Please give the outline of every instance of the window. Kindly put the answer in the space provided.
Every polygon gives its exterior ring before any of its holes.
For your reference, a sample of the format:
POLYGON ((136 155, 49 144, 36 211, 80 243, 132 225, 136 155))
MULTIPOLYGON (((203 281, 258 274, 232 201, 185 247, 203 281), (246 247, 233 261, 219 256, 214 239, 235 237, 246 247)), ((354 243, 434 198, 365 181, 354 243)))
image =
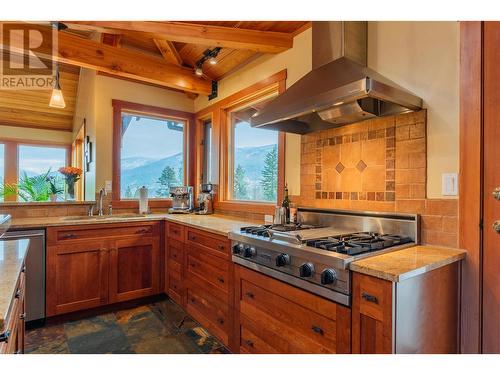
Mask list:
POLYGON ((27 145, 18 145, 18 190, 19 200, 24 201, 44 201, 49 199, 45 190, 47 176, 56 178, 56 185, 62 190, 64 185, 64 181, 58 169, 67 165, 67 147, 61 147, 39 146, 27 145))
POLYGON ((230 182, 230 195, 233 200, 239 200, 269 202, 277 202, 278 180, 278 131, 253 128, 249 125, 249 120, 252 114, 256 112, 255 105, 253 105, 230 113, 231 118, 232 152, 231 158, 232 162, 232 185, 230 182))
POLYGON ((204 135, 203 144, 204 148, 203 163, 203 183, 214 183, 213 179, 212 170, 212 164, 211 166, 213 156, 212 153, 212 124, 210 120, 204 122, 203 127, 204 125, 204 135))
MULTIPOLYGON (((0 143, 0 187, 3 187, 5 179, 5 158, 4 156, 5 152, 5 148, 4 144, 0 143)), ((0 201, 4 201, 3 194, 0 194, 0 201)))
POLYGON ((184 141, 185 123, 179 120, 122 112, 121 119, 121 129, 122 133, 120 163, 120 199, 138 199, 138 188, 144 186, 148 187, 148 197, 153 198, 169 198, 169 187, 185 185, 184 156, 184 141))

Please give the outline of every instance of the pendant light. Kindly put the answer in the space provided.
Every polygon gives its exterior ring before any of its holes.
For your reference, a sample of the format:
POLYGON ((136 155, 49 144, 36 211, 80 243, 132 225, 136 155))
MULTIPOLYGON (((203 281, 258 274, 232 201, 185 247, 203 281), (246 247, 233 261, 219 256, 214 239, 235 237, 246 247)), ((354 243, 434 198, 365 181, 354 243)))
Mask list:
POLYGON ((55 83, 53 88, 51 97, 49 105, 50 107, 61 108, 65 108, 65 103, 62 91, 60 85, 59 66, 57 63, 56 68, 56 70, 55 83))

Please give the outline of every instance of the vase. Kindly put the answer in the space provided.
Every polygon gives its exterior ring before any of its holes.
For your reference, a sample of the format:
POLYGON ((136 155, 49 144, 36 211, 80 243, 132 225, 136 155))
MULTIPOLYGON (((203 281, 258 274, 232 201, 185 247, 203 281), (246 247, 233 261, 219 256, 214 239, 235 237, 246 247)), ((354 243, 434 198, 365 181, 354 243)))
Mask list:
POLYGON ((75 186, 74 182, 67 182, 66 185, 65 200, 68 201, 75 201, 75 186))
POLYGON ((50 202, 56 202, 57 200, 57 194, 50 194, 50 202))

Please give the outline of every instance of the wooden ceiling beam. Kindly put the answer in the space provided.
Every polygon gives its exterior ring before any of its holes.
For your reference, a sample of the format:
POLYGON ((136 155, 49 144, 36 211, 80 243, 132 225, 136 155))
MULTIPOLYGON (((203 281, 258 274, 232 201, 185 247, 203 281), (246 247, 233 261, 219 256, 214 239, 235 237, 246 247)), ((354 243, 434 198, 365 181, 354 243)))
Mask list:
POLYGON ((183 66, 183 61, 180 55, 173 44, 173 43, 167 40, 159 39, 153 39, 154 42, 158 48, 158 49, 166 61, 167 61, 178 66, 183 66))
POLYGON ((124 34, 132 32, 138 32, 143 33, 154 39, 159 39, 227 48, 252 50, 264 53, 279 53, 293 47, 293 34, 280 32, 254 30, 220 26, 172 22, 138 21, 63 21, 63 23, 73 28, 91 30, 95 30, 101 32, 119 34, 124 34))
MULTIPOLYGON (((78 37, 64 32, 58 32, 58 54, 56 58, 61 62, 112 74, 123 77, 134 79, 190 92, 207 95, 211 94, 211 82, 197 77, 191 69, 178 66, 167 62, 163 59, 131 51, 78 37)), ((47 37, 51 30, 40 26, 39 31, 47 37)), ((52 51, 46 51, 43 57, 53 58, 52 51)), ((0 48, 9 48, 3 45, 3 41, 0 41, 0 48)), ((23 49, 12 52, 27 53, 23 49)), ((16 41, 15 45, 22 45, 22 41, 16 41)), ((38 52, 43 55, 43 50, 38 52)))

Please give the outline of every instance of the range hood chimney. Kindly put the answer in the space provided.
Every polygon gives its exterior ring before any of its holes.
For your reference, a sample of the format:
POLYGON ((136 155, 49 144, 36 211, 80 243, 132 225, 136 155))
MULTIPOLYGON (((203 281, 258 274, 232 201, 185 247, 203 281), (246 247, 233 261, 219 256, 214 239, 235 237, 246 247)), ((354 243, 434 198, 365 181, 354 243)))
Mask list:
POLYGON ((328 128, 336 127, 377 117, 392 115, 421 109, 423 100, 367 67, 367 22, 328 22, 314 21, 312 25, 312 70, 252 117, 250 122, 253 127, 277 130, 301 134, 328 128))

